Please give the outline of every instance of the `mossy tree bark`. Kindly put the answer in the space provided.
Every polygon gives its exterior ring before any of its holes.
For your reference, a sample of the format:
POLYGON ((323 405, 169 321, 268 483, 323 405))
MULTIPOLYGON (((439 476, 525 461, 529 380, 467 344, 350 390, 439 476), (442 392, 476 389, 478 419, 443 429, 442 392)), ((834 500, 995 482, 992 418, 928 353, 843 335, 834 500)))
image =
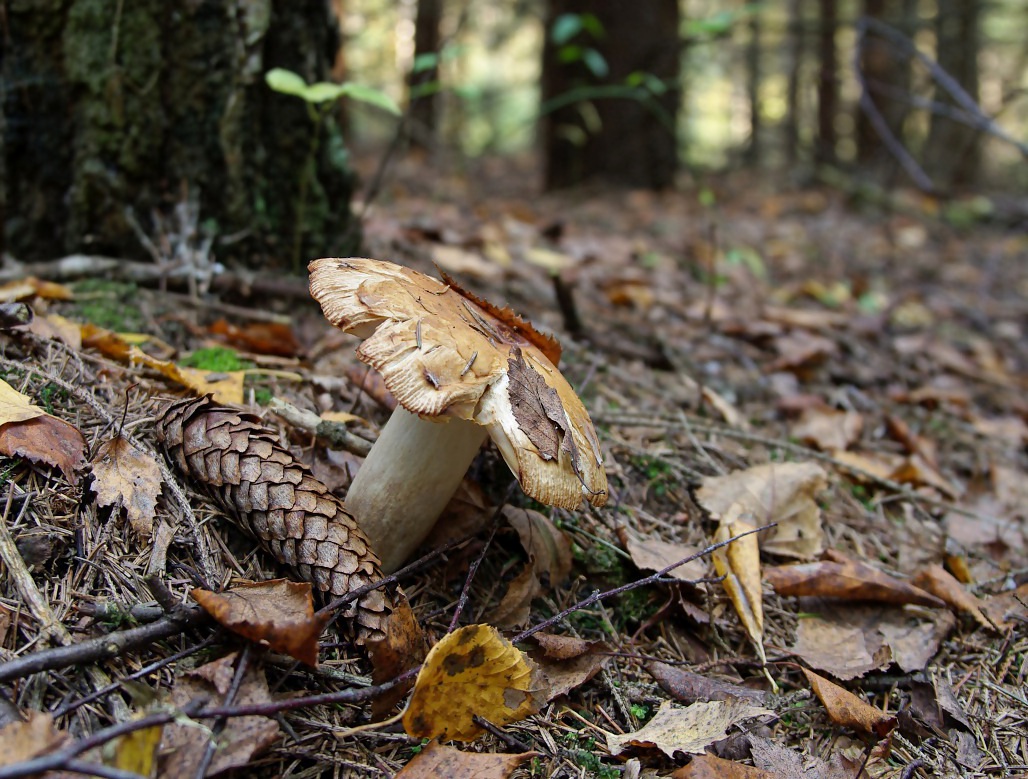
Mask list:
POLYGON ((0 43, 3 69, 4 163, 3 195, 7 249, 20 259, 45 259, 76 251, 134 257, 147 254, 131 225, 133 219, 149 234, 155 230, 153 214, 168 212, 187 198, 196 201, 200 221, 218 235, 235 237, 215 250, 220 258, 231 256, 249 263, 282 262, 290 255, 296 226, 303 230, 305 251, 321 254, 352 248, 339 243, 354 241, 349 204, 353 182, 337 124, 330 118, 321 126, 314 180, 307 186, 306 207, 298 209, 299 195, 315 129, 301 100, 272 92, 264 83, 264 72, 274 67, 290 68, 310 81, 326 78, 339 42, 337 27, 323 0, 134 0, 13 0, 7 3, 8 37, 0 43))

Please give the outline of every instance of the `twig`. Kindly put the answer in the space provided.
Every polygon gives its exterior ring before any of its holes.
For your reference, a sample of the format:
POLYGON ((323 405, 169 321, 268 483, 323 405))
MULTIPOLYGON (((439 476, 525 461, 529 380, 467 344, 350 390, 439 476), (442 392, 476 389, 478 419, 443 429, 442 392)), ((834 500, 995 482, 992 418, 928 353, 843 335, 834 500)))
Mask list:
MULTIPOLYGON (((186 628, 201 624, 207 619, 206 613, 199 606, 182 606, 161 619, 145 626, 114 632, 88 640, 36 652, 0 664, 0 682, 6 682, 35 673, 97 662, 104 659, 117 656, 129 650, 182 633, 186 628)), ((112 683, 106 677, 100 686, 106 687, 112 683)))
MULTIPOLYGON (((203 779, 213 759, 218 747, 217 740, 223 731, 227 721, 227 717, 219 717, 211 727, 203 756, 199 762, 194 776, 198 779, 203 779)), ((232 681, 223 701, 224 705, 231 706, 234 702, 240 690, 244 676, 249 667, 249 661, 252 643, 245 643, 239 656, 232 681)))
POLYGON ((468 601, 471 585, 475 576, 491 545, 497 529, 502 504, 494 514, 491 524, 489 535, 479 554, 470 566, 453 614, 447 633, 451 633, 456 629, 464 608, 468 601))
POLYGON ((273 397, 269 406, 272 411, 290 424, 307 431, 333 446, 344 450, 361 457, 366 457, 371 449, 372 443, 350 432, 343 424, 324 420, 316 413, 301 409, 277 397, 273 397))

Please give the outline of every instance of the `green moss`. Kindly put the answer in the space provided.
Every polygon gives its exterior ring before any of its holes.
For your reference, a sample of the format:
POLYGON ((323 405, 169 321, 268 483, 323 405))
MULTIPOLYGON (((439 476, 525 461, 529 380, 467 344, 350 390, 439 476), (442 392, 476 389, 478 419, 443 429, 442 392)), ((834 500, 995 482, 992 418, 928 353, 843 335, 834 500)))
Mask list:
POLYGON ((118 332, 138 332, 144 328, 145 319, 138 307, 133 304, 138 294, 138 288, 133 284, 94 279, 81 282, 73 286, 76 299, 71 311, 74 317, 101 327, 118 332))
POLYGON ((218 373, 244 370, 255 367, 253 363, 240 358, 237 352, 225 347, 211 347, 198 350, 180 360, 179 365, 218 373))

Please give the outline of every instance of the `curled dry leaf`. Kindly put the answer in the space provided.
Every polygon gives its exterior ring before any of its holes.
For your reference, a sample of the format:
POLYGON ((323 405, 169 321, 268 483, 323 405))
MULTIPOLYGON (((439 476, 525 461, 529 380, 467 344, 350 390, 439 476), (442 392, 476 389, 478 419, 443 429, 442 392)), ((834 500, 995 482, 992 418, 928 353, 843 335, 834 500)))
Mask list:
POLYGON ((655 747, 673 759, 677 752, 700 754, 711 744, 724 738, 730 728, 752 718, 773 715, 770 710, 738 699, 730 699, 725 701, 699 702, 686 707, 679 707, 669 701, 663 702, 655 715, 647 724, 637 731, 625 734, 606 734, 607 746, 612 755, 621 754, 628 746, 655 747))
POLYGON ((766 553, 802 559, 817 557, 824 545, 820 509, 815 496, 827 486, 827 474, 818 464, 807 463, 768 463, 721 476, 705 478, 697 494, 698 502, 715 517, 729 516, 731 510, 738 516, 748 514, 760 525, 774 522, 778 525, 760 545, 766 553))
POLYGON ((431 741, 396 775, 396 779, 437 779, 442 776, 448 779, 505 779, 524 761, 539 754, 535 752, 504 754, 466 752, 449 746, 441 745, 436 741, 431 741))
MULTIPOLYGON (((712 557, 716 573, 723 578, 722 584, 754 645, 762 662, 766 663, 763 645, 763 616, 761 574, 757 536, 750 534, 714 551, 712 557)), ((734 536, 755 529, 750 524, 737 519, 733 521, 722 521, 714 537, 715 544, 725 541, 734 536)))
POLYGON ((85 465, 85 441, 80 431, 68 422, 47 414, 25 421, 0 425, 0 454, 22 456, 34 462, 38 462, 57 467, 69 482, 75 482, 75 471, 85 465))
POLYGON ((921 571, 914 577, 913 584, 943 601, 953 609, 970 615, 983 627, 994 629, 998 629, 996 625, 988 618, 982 610, 980 601, 972 593, 968 592, 960 582, 940 565, 934 564, 921 571))
POLYGON ((850 728, 865 734, 885 738, 895 727, 897 723, 896 717, 885 712, 865 702, 852 693, 825 678, 806 669, 802 669, 814 692, 825 707, 833 722, 841 726, 850 728))
POLYGON ((540 680, 536 698, 540 706, 568 692, 589 680, 611 659, 604 644, 566 636, 562 636, 540 632, 532 635, 531 639, 539 644, 540 651, 531 652, 540 680))
POLYGON ((765 572, 765 577, 778 594, 785 596, 813 596, 896 604, 913 604, 937 608, 945 605, 937 597, 907 582, 895 578, 867 564, 839 556, 839 561, 826 561, 768 568, 765 572))
POLYGON ((289 655, 313 667, 318 663, 318 638, 332 615, 315 616, 311 585, 278 579, 256 583, 243 583, 221 593, 198 589, 191 590, 191 596, 221 625, 241 636, 289 655))
POLYGON ((527 657, 489 625, 470 625, 448 634, 431 649, 418 675, 412 695, 402 719, 405 730, 412 737, 464 741, 471 741, 484 731, 472 718, 477 715, 499 726, 524 719, 535 711, 533 668, 527 657))
POLYGON ((161 489, 161 478, 160 467, 153 458, 137 449, 125 438, 120 435, 103 443, 98 449, 92 461, 92 489, 97 495, 97 501, 100 506, 123 506, 132 529, 139 537, 148 539, 152 533, 157 497, 161 489))
POLYGON ((765 692, 694 673, 657 661, 651 661, 645 666, 661 688, 676 700, 688 703, 703 701, 725 700, 735 698, 759 705, 764 703, 767 697, 765 692))

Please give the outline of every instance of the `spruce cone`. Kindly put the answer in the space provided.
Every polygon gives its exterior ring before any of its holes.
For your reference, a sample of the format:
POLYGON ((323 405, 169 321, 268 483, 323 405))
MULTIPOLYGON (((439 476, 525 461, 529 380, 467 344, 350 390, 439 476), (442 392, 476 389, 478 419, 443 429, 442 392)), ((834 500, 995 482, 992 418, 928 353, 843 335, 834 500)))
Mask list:
MULTIPOLYGON (((309 469, 278 444, 277 437, 255 414, 218 404, 209 396, 174 402, 157 422, 156 434, 169 460, 185 474, 195 479, 206 496, 250 534, 256 537, 267 551, 317 589, 337 597, 382 577, 378 560, 354 518, 324 484, 314 478, 309 469)), ((362 643, 382 639, 393 605, 389 594, 380 589, 372 591, 350 606, 344 616, 355 618, 357 639, 362 643)))

